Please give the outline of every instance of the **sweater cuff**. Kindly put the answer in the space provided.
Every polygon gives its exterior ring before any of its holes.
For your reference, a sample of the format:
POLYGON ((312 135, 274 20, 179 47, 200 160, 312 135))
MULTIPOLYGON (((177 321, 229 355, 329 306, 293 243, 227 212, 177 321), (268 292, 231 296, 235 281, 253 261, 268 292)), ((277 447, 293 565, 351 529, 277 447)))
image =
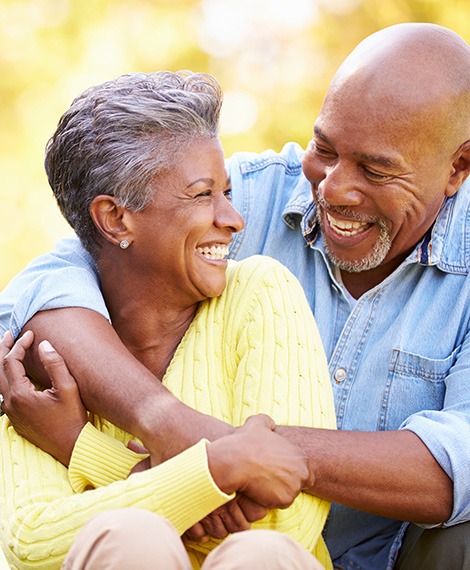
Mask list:
POLYGON ((171 521, 176 528, 180 535, 214 510, 234 498, 237 493, 227 494, 220 490, 213 479, 209 469, 207 451, 208 440, 202 439, 196 444, 186 450, 152 469, 158 470, 158 490, 156 494, 161 498, 165 495, 173 496, 173 500, 167 501, 164 511, 160 513, 171 521), (179 500, 174 500, 176 492, 179 500))
POLYGON ((122 443, 96 429, 89 421, 82 430, 75 444, 70 461, 68 473, 70 483, 74 492, 79 493, 90 487, 96 488, 108 485, 114 481, 126 479, 134 465, 149 455, 136 453, 130 450, 122 443))

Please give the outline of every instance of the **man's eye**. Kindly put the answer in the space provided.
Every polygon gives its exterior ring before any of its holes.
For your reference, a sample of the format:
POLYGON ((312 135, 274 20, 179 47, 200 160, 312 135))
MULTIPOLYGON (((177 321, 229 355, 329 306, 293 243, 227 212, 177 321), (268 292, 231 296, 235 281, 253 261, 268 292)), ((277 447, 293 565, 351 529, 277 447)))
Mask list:
POLYGON ((392 178, 392 176, 388 174, 380 174, 373 171, 367 168, 364 168, 364 171, 367 177, 374 180, 381 181, 386 180, 392 178))
POLYGON ((314 142, 316 141, 311 141, 310 145, 310 149, 318 155, 320 156, 329 157, 334 156, 335 153, 330 149, 321 146, 316 143, 314 142))

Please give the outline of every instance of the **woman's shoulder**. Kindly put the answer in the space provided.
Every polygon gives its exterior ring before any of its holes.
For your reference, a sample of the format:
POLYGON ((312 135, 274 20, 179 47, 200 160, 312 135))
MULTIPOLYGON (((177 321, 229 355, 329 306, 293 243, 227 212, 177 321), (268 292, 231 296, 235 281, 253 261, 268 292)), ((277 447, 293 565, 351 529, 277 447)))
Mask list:
POLYGON ((253 287, 257 287, 261 283, 265 286, 276 285, 293 282, 298 286, 298 282, 294 275, 282 264, 278 261, 268 256, 262 255, 254 255, 239 261, 229 260, 227 272, 227 289, 243 286, 247 290, 253 287))

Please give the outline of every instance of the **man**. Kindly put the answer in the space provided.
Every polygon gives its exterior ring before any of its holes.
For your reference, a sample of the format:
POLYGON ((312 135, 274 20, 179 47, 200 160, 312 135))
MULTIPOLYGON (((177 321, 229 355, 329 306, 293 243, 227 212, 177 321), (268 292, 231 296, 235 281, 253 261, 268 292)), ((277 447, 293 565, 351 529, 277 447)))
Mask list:
MULTIPOLYGON (((315 125, 313 139, 304 155, 297 145, 286 145, 281 154, 235 155, 230 161, 234 205, 246 220, 246 229, 235 239, 230 255, 240 259, 256 252, 275 256, 294 272, 304 287, 319 326, 330 364, 339 432, 280 427, 275 429, 308 452, 313 494, 334 501, 325 536, 337 569, 424 568, 463 568, 468 551, 468 521, 470 517, 470 384, 467 379, 470 372, 470 242, 467 235, 470 216, 470 184, 464 183, 470 171, 470 48, 460 37, 445 28, 428 24, 404 24, 385 29, 364 40, 347 58, 334 77, 315 125), (399 560, 395 563, 405 528, 401 520, 444 529, 423 530, 414 524, 408 529, 399 560)), ((27 321, 39 340, 47 337, 65 358, 73 375, 79 379, 81 395, 87 407, 142 438, 153 455, 171 455, 203 436, 213 438, 224 428, 181 405, 127 354, 102 315, 107 316, 91 261, 73 239, 52 255, 38 260, 3 292, 2 325, 17 334, 27 321), (129 395, 120 378, 133 376, 135 390, 129 395)))

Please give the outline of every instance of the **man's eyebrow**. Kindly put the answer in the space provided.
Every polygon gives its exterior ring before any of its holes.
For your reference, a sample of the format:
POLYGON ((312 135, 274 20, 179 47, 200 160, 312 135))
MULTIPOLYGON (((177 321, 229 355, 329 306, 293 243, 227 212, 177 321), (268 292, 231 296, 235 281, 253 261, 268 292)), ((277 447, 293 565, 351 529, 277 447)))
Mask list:
POLYGON ((328 139, 321 129, 318 125, 315 125, 314 128, 314 135, 315 135, 321 139, 326 143, 330 145, 331 145, 330 141, 328 139))
MULTIPOLYGON (((202 177, 190 183, 186 188, 189 188, 194 185, 201 182, 212 186, 216 183, 215 182, 212 178, 208 178, 202 177)), ((228 177, 226 181, 225 186, 229 186, 231 183, 230 177, 228 177)))
POLYGON ((396 168, 402 166, 398 162, 388 157, 381 155, 376 155, 364 153, 353 153, 360 161, 370 163, 374 163, 385 167, 392 168, 396 168))

